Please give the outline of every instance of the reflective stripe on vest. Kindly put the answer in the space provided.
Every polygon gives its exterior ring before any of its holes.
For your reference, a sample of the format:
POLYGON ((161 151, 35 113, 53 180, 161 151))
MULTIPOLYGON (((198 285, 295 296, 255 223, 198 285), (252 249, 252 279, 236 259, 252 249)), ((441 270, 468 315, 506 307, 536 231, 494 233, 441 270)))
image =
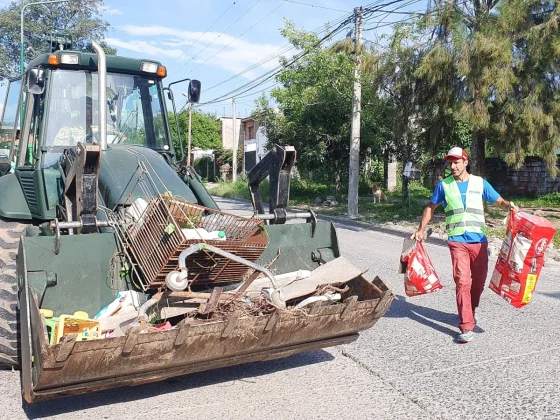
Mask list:
POLYGON ((464 206, 458 186, 453 176, 443 179, 443 186, 447 205, 445 209, 446 221, 446 229, 449 236, 461 235, 467 232, 486 234, 486 226, 484 216, 483 198, 482 200, 484 186, 483 179, 477 176, 470 175, 466 195, 466 208, 464 206))

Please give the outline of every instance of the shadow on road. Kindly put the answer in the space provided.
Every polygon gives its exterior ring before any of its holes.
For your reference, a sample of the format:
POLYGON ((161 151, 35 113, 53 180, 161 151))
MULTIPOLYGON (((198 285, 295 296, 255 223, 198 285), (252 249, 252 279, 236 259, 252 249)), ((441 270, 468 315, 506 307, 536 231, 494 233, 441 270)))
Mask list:
POLYGON ((542 292, 544 293, 539 293, 545 296, 550 297, 556 299, 560 299, 560 292, 549 293, 547 292, 542 292))
POLYGON ((454 313, 449 313, 417 305, 405 300, 405 297, 398 295, 392 304, 389 310, 383 317, 396 318, 402 318, 406 317, 438 331, 454 337, 457 335, 458 316, 454 313), (454 327, 454 330, 440 324, 441 323, 454 327))
POLYGON ((239 381, 251 381, 253 378, 281 371, 334 360, 331 354, 323 350, 317 350, 292 356, 287 358, 274 360, 266 362, 257 362, 226 368, 192 374, 169 379, 160 382, 132 387, 125 387, 82 395, 66 397, 49 401, 40 402, 24 407, 24 411, 29 419, 36 419, 59 415, 76 411, 78 419, 80 411, 113 404, 140 400, 164 394, 168 394, 196 388, 218 384, 229 386, 228 382, 239 381))

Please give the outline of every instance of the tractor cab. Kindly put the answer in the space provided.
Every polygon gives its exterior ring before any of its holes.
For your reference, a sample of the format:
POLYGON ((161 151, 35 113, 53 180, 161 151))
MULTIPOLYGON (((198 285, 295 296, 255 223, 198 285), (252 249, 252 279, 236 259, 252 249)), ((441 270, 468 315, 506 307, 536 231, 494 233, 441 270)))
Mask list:
POLYGON ((124 151, 141 148, 153 161, 153 156, 162 155, 168 163, 174 161, 175 154, 169 128, 166 105, 164 98, 162 81, 166 74, 166 68, 157 62, 112 56, 105 57, 106 76, 100 81, 105 85, 103 103, 99 101, 99 90, 98 55, 67 50, 60 50, 42 55, 30 62, 22 78, 11 80, 4 107, 4 117, 0 125, 0 177, 0 182, 14 184, 9 188, 0 188, 11 193, 10 199, 11 205, 0 206, 0 216, 13 218, 51 220, 57 217, 56 206, 62 204, 63 172, 61 168, 61 161, 66 150, 76 148, 79 143, 86 145, 99 145, 113 167, 101 169, 100 182, 114 178, 124 151), (100 129, 100 112, 106 124, 106 131, 100 129), (21 194, 14 194, 16 181, 20 184, 21 194), (109 156, 115 150, 113 158, 109 156))

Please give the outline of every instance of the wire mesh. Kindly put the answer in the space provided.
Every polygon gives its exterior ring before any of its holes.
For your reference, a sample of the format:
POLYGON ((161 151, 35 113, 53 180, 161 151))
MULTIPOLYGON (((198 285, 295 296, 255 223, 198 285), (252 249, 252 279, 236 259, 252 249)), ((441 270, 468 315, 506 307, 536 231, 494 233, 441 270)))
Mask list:
MULTIPOLYGON (((147 169, 139 162, 141 170, 137 172, 137 181, 130 184, 130 192, 124 201, 124 205, 111 214, 125 252, 129 257, 142 288, 146 290, 165 286, 165 276, 170 272, 178 269, 178 261, 180 253, 191 245, 199 243, 207 243, 255 263, 266 247, 268 239, 262 221, 252 218, 248 218, 212 209, 188 202, 180 197, 159 193, 147 169), (221 231, 225 233, 225 238, 206 240, 200 232, 210 232, 221 231)), ((187 258, 188 279, 191 284, 208 284, 237 282, 243 280, 247 270, 246 266, 203 249, 187 258)))

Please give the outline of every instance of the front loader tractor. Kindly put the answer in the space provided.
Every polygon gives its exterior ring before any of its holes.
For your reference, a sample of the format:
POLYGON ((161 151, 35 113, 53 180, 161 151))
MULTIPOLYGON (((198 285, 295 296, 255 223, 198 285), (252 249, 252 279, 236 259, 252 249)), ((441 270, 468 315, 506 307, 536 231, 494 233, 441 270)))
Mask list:
MULTIPOLYGON (((23 76, 10 81, 0 121, 0 366, 20 369, 24 401, 30 402, 122 386, 141 384, 198 371, 289 356, 296 353, 351 342, 383 316, 394 297, 379 278, 370 281, 340 254, 336 232, 331 222, 318 221, 311 211, 292 214, 287 209, 290 175, 296 159, 294 148, 276 146, 248 175, 255 212, 250 218, 220 210, 192 167, 186 166, 173 148, 166 102, 170 99, 175 109, 171 88, 163 85, 167 69, 156 61, 106 56, 98 44, 93 43, 94 54, 63 50, 39 56, 29 63, 23 76), (261 202, 259 185, 267 176, 271 182, 268 212, 261 202)), ((199 101, 200 82, 190 81, 189 100, 199 101)))

